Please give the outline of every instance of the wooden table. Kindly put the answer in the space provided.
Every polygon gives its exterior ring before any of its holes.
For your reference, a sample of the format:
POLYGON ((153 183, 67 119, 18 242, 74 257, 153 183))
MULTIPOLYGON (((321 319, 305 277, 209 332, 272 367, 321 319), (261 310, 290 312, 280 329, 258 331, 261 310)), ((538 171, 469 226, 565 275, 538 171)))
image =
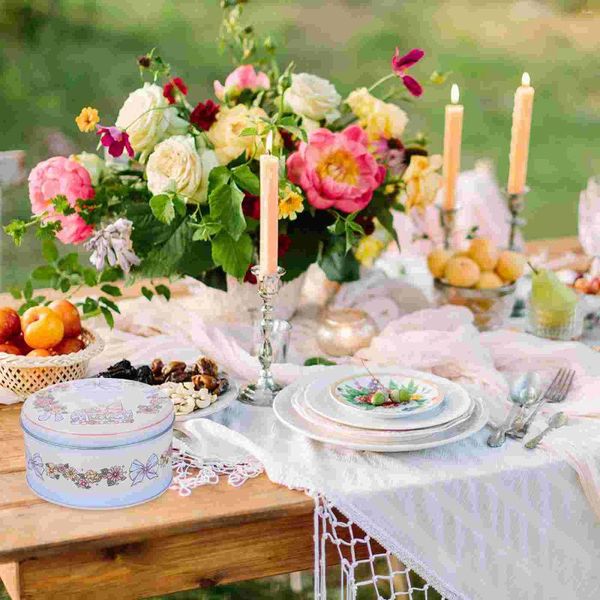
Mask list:
MULTIPOLYGON (((0 576, 13 599, 131 599, 308 569, 313 567, 313 502, 306 495, 272 484, 264 475, 249 481, 239 488, 230 487, 226 482, 198 489, 185 499, 172 490, 148 504, 117 511, 81 511, 55 506, 36 497, 26 486, 23 442, 18 420, 20 405, 0 406, 0 576)), ((535 243, 534 251, 548 247, 556 255, 577 249, 573 239, 535 243)), ((338 557, 332 552, 328 561, 334 563, 338 557)))

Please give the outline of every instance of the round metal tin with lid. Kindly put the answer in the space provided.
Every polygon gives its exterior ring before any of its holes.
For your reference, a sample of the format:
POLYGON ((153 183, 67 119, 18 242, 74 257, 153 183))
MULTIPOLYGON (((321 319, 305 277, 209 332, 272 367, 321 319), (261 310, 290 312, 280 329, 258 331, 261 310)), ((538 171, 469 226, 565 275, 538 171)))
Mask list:
POLYGON ((172 475, 170 458, 174 412, 171 400, 161 391, 142 383, 124 380, 99 378, 73 381, 54 385, 33 394, 24 403, 21 414, 21 424, 24 432, 27 463, 27 481, 35 493, 53 502, 81 508, 114 508, 141 503, 162 493, 170 484, 172 475))

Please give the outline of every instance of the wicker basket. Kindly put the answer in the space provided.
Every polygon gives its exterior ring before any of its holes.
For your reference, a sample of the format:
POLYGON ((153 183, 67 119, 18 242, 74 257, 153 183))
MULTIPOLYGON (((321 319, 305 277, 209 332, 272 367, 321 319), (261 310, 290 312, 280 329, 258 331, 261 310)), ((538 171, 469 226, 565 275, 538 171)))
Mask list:
POLYGON ((31 357, 9 354, 0 352, 0 386, 7 389, 24 398, 36 391, 53 384, 83 378, 86 373, 90 359, 101 353, 105 345, 102 339, 89 330, 83 328, 81 338, 85 345, 83 350, 71 354, 43 357, 31 357))

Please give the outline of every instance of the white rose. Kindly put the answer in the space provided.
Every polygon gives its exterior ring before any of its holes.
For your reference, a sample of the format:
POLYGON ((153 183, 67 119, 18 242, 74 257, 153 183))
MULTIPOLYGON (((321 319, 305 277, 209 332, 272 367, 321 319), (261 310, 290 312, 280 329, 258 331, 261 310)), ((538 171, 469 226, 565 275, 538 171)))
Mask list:
POLYGON ((308 73, 292 74, 291 86, 286 91, 284 97, 285 101, 296 114, 317 121, 324 119, 329 123, 341 116, 338 109, 342 98, 337 92, 333 84, 327 80, 308 73))
POLYGON ((92 185, 96 186, 105 168, 105 161, 96 154, 86 152, 82 152, 75 155, 71 155, 69 158, 80 164, 82 166, 87 170, 90 176, 92 185))
POLYGON ((175 192, 186 198, 190 202, 199 203, 207 201, 208 177, 211 170, 219 164, 214 151, 205 149, 197 150, 194 138, 189 135, 177 135, 169 138, 157 144, 147 163, 146 172, 149 190, 155 195, 167 192, 175 192))
POLYGON ((143 162, 157 143, 171 135, 182 134, 187 130, 188 123, 177 116, 177 110, 169 105, 161 87, 155 84, 145 83, 143 87, 136 90, 130 94, 119 112, 116 122, 117 127, 126 131, 133 149, 141 154, 140 160, 143 162))

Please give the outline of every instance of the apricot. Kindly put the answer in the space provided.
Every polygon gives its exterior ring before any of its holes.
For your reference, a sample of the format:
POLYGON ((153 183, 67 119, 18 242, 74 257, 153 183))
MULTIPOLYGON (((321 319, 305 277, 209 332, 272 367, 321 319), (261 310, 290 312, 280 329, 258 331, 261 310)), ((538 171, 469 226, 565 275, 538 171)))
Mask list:
POLYGON ((53 301, 49 306, 49 308, 58 314, 62 321, 64 326, 64 336, 69 338, 78 336, 81 332, 81 322, 79 312, 76 306, 67 300, 66 299, 53 301))
POLYGON ((429 254, 427 259, 428 267, 432 275, 437 278, 443 277, 445 268, 448 261, 452 256, 451 252, 442 248, 434 250, 429 254))
POLYGON ((479 266, 472 259, 465 257, 453 257, 447 262, 445 270, 445 278, 448 284, 458 287, 472 287, 478 282, 481 272, 479 266))
POLYGON ((14 309, 7 307, 2 307, 0 310, 0 342, 4 343, 11 338, 18 335, 21 331, 20 318, 18 314, 14 309))
POLYGON ((64 325, 59 315, 48 307, 37 306, 29 309, 25 312, 21 319, 21 323, 23 331, 25 343, 33 349, 48 349, 54 347, 63 339, 64 333, 64 325))
POLYGON ((34 349, 36 350, 31 350, 27 355, 27 356, 32 357, 46 357, 51 356, 51 352, 49 350, 45 349, 34 349))
POLYGON ((493 271, 496 265, 499 257, 499 253, 493 242, 487 239, 481 238, 472 239, 468 252, 468 256, 478 264, 482 271, 493 271))
POLYGON ((522 276, 524 272, 526 264, 526 258, 521 254, 513 251, 505 250, 500 255, 495 270, 498 275, 506 282, 514 282, 522 276))
POLYGON ((6 353, 16 355, 22 355, 21 351, 18 347, 13 344, 9 343, 2 343, 4 344, 0 344, 0 353, 6 353))
POLYGON ((20 349, 22 355, 27 355, 32 349, 25 342, 24 337, 22 332, 20 331, 17 336, 10 339, 8 343, 13 345, 20 349))
POLYGON ((479 280, 475 286, 478 289, 493 289, 501 287, 505 284, 503 281, 495 272, 491 271, 482 272, 479 280))
POLYGON ((65 338, 57 345, 53 349, 56 354, 69 354, 83 350, 85 346, 82 340, 78 338, 65 338))

